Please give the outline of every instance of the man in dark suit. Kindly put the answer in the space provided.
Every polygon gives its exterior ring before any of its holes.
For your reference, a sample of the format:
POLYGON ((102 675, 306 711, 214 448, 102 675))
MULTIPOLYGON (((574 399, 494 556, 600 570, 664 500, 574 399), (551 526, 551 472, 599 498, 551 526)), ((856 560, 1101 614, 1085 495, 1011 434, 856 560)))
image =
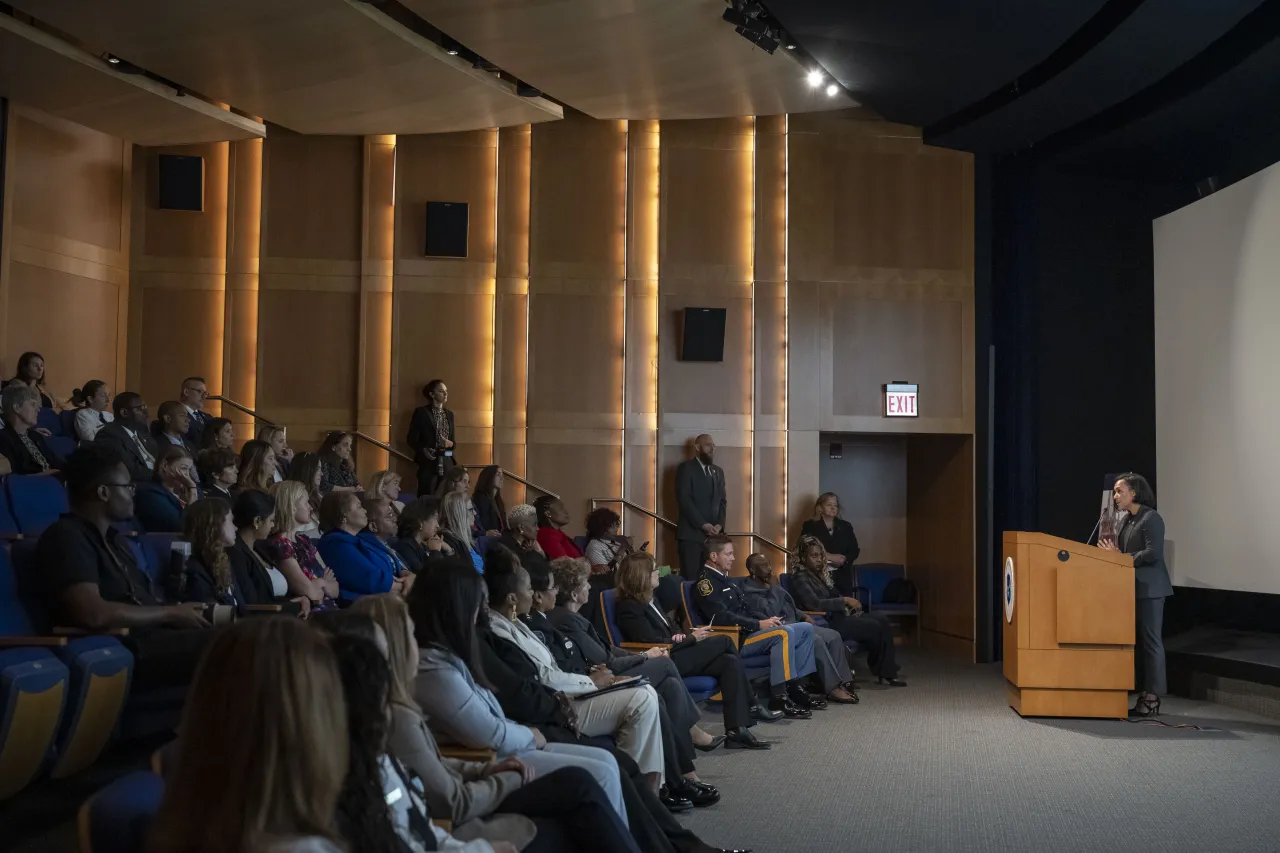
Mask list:
POLYGON ((693 581, 698 579, 703 563, 703 547, 707 537, 723 533, 727 506, 724 471, 713 463, 715 441, 707 434, 700 434, 694 442, 695 457, 681 463, 676 470, 676 491, 678 510, 677 538, 682 574, 685 580, 693 581))
POLYGON ((152 479, 159 450, 148 430, 149 412, 147 405, 141 396, 135 392, 125 391, 113 398, 112 407, 115 418, 114 422, 104 425, 95 437, 94 443, 114 449, 124 461, 134 482, 148 481, 152 479))
POLYGON ((179 401, 184 407, 189 417, 189 423, 184 436, 188 446, 193 451, 200 447, 203 430, 212 418, 203 411, 208 394, 205 380, 200 377, 189 377, 183 380, 179 401))

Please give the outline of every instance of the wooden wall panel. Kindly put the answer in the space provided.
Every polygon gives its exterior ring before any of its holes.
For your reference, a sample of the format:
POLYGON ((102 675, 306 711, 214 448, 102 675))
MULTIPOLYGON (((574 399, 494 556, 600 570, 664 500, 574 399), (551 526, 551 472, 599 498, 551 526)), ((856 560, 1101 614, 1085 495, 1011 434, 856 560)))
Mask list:
MULTIPOLYGON (((753 489, 755 496, 751 530, 787 548, 786 422, 787 308, 787 116, 758 117, 755 127, 755 207, 753 269, 753 358, 754 376, 752 428, 755 451, 753 489)), ((752 550, 766 550, 776 565, 786 564, 785 555, 757 540, 752 550)))
POLYGON ((623 351, 626 260, 627 127, 625 122, 602 122, 575 116, 562 122, 537 125, 532 129, 528 365, 528 471, 530 479, 558 491, 575 518, 585 517, 591 497, 613 497, 621 492, 623 443, 623 351), (576 446, 584 458, 580 464, 564 464, 576 446))
MULTIPOLYGON (((359 362, 357 373, 357 432, 375 441, 388 443, 390 439, 391 352, 393 347, 393 289, 396 138, 392 134, 365 137, 363 147, 364 159, 359 362)), ((390 454, 375 444, 359 439, 356 463, 358 475, 364 483, 376 472, 389 467, 390 454)))
MULTIPOLYGON (((222 142, 199 145, 134 149, 134 190, 128 373, 131 390, 139 391, 154 411, 162 401, 177 399, 183 378, 192 375, 202 376, 211 390, 221 390, 223 369, 228 222, 229 143, 222 142), (204 194, 201 212, 164 210, 158 207, 158 156, 163 153, 201 156, 204 160, 204 194)), ((207 410, 216 416, 220 404, 211 403, 207 410)))
MULTIPOLYGON (((531 128, 527 125, 499 130, 497 212, 497 270, 495 334, 495 397, 493 461, 521 477, 526 474, 528 371, 529 293, 531 186, 531 128)), ((522 484, 512 481, 504 487, 504 501, 510 507, 533 497, 522 484)))
POLYGON ((975 635, 974 614, 975 566, 974 465, 972 436, 939 436, 911 436, 907 438, 906 482, 910 499, 907 512, 908 535, 907 560, 908 574, 919 589, 923 629, 949 637, 972 641, 975 635))
MULTIPOLYGON (((391 434, 394 444, 407 451, 404 441, 412 409, 424 402, 420 390, 430 379, 444 379, 450 391, 449 407, 455 412, 457 435, 456 459, 463 464, 489 464, 493 455, 495 338, 496 244, 499 138, 496 130, 461 133, 397 137, 392 369, 391 434), (425 258, 425 206, 428 201, 466 202, 469 206, 468 257, 464 259, 425 258)), ((407 484, 414 481, 411 470, 404 470, 407 484)))
POLYGON ((284 133, 271 135, 264 143, 261 237, 262 251, 259 279, 257 398, 259 412, 290 427, 290 444, 297 449, 316 449, 328 429, 351 429, 357 419, 362 243, 362 185, 364 170, 363 139, 356 137, 306 137, 284 133))
MULTIPOLYGON (((258 327, 262 197, 263 139, 236 141, 230 144, 230 184, 228 208, 227 282, 225 312, 224 381, 221 388, 211 390, 254 410, 257 404, 258 327)), ((255 426, 253 418, 233 407, 225 406, 223 414, 233 422, 237 437, 246 440, 254 436, 255 426)))
POLYGON ((45 357, 50 391, 64 399, 91 378, 106 381, 114 393, 125 381, 125 325, 129 287, 129 251, 132 150, 128 142, 10 103, 4 207, 0 225, 0 375, 12 376, 22 351, 37 350, 45 357))

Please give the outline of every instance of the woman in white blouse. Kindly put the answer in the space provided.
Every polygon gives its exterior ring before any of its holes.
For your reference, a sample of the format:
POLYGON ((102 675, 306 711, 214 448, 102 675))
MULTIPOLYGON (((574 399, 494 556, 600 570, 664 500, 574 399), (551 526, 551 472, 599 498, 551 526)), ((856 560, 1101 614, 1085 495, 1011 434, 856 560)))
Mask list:
POLYGON ((110 409, 110 397, 106 383, 100 380, 90 380, 84 387, 73 392, 72 401, 81 408, 76 411, 75 422, 76 437, 83 442, 92 441, 101 428, 115 419, 110 409))

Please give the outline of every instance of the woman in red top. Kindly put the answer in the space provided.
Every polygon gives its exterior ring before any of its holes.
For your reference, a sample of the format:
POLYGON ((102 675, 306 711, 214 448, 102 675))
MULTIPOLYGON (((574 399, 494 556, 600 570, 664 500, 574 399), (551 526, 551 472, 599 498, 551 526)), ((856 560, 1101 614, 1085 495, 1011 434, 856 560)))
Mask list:
POLYGON ((569 523, 570 516, 562 501, 545 494, 534 501, 534 507, 537 513, 538 526, 537 540, 545 553, 548 561, 559 557, 584 557, 583 553, 571 537, 561 530, 569 523))

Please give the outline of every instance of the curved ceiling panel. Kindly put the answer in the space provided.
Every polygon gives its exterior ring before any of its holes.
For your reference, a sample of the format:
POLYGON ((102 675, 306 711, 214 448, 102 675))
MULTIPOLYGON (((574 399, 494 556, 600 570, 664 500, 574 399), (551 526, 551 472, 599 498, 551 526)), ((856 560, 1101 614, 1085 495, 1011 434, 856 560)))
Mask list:
POLYGON ((766 5, 808 52, 857 97, 890 120, 924 127, 990 94, 1048 56, 1102 8, 1104 0, 816 0, 769 0, 766 5))
POLYGON ((1262 0, 1215 0, 1211 3, 1182 0, 1146 0, 1104 40, 1058 75, 1004 107, 942 135, 931 136, 926 128, 927 143, 986 153, 1001 153, 1019 150, 1139 92, 1189 60, 1259 6, 1262 0))

